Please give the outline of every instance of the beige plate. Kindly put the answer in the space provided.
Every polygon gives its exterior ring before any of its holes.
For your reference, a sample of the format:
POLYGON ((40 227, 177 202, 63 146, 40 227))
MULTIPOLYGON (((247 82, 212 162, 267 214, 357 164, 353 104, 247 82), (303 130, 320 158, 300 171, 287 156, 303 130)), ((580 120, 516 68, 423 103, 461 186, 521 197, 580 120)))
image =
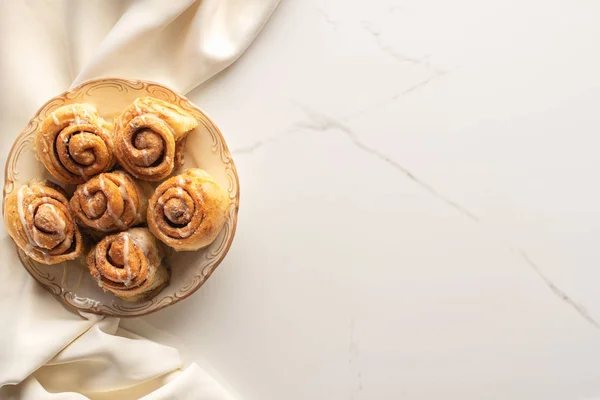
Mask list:
POLYGON ((36 158, 33 146, 37 128, 44 119, 60 106, 76 103, 89 103, 97 107, 101 115, 108 120, 114 118, 137 97, 150 96, 175 103, 195 116, 200 123, 199 127, 189 134, 185 154, 185 168, 194 167, 202 168, 212 175, 218 183, 228 190, 232 202, 229 212, 229 217, 221 233, 209 247, 197 252, 172 253, 167 258, 167 263, 173 266, 170 284, 151 300, 141 303, 126 303, 103 291, 89 273, 86 267, 75 261, 52 266, 39 264, 27 258, 21 250, 17 250, 22 263, 32 276, 48 290, 60 298, 68 305, 81 311, 123 317, 141 316, 161 309, 188 297, 202 285, 224 258, 234 238, 239 202, 239 184, 236 169, 224 139, 218 128, 205 113, 195 106, 186 98, 159 84, 147 81, 108 78, 88 81, 50 100, 39 110, 16 140, 8 156, 5 172, 4 196, 34 178, 52 178, 36 158))

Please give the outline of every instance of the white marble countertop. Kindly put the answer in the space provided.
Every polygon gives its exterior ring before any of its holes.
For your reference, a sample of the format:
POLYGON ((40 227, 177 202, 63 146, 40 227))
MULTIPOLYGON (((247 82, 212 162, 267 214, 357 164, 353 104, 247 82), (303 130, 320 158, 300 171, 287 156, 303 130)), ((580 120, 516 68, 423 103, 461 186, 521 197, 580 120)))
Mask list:
POLYGON ((600 54, 598 50, 600 3, 588 0, 441 1, 437 0, 351 2, 340 0, 306 1, 284 0, 257 40, 235 65, 188 96, 219 123, 234 154, 242 185, 239 229, 229 255, 202 289, 187 300, 145 319, 152 324, 181 338, 185 356, 216 372, 246 399, 587 399, 600 398, 600 196, 598 188, 600 117, 600 54))

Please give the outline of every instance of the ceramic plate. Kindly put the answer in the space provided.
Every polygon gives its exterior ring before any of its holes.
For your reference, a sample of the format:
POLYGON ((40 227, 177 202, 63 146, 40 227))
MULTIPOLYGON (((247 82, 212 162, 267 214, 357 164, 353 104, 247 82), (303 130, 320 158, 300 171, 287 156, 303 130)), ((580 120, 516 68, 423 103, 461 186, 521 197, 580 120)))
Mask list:
POLYGON ((221 132, 206 114, 184 97, 159 84, 146 81, 107 78, 89 81, 52 99, 42 107, 15 141, 9 153, 5 170, 4 196, 35 178, 53 179, 36 157, 33 146, 37 128, 46 117, 59 107, 74 103, 88 103, 94 105, 105 119, 111 120, 139 96, 149 96, 175 103, 195 116, 200 126, 189 134, 186 147, 184 168, 199 167, 211 174, 220 185, 228 190, 231 201, 227 222, 217 239, 208 247, 196 252, 171 252, 166 260, 172 271, 170 284, 151 300, 139 303, 127 303, 102 290, 91 276, 86 266, 76 261, 51 266, 39 264, 30 259, 18 248, 19 257, 27 271, 43 286, 71 307, 81 311, 121 317, 141 316, 161 309, 186 298, 196 291, 209 277, 226 255, 234 238, 239 202, 239 183, 234 163, 221 132))

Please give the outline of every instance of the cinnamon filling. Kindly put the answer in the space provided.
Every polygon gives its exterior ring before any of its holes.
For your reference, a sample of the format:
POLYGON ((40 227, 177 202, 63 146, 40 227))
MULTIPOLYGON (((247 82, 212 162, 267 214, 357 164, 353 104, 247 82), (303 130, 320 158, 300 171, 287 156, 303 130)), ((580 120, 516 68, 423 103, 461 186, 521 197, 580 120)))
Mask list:
POLYGON ((105 137, 101 131, 96 131, 95 127, 89 124, 83 125, 78 125, 74 124, 66 127, 60 131, 55 140, 55 150, 62 168, 74 175, 85 179, 88 176, 97 174, 107 169, 111 163, 111 155, 107 146, 106 140, 110 141, 110 138, 105 137))
POLYGON ((163 210, 165 216, 167 221, 171 226, 178 227, 183 227, 189 223, 191 219, 191 213, 185 201, 179 198, 170 198, 165 204, 163 210))
POLYGON ((60 246, 66 245, 67 244, 62 242, 66 239, 66 227, 65 216, 63 212, 51 204, 45 203, 38 206, 35 211, 33 218, 33 224, 34 228, 32 232, 33 241, 41 248, 48 250, 52 250, 60 246))
POLYGON ((109 248, 107 253, 109 262, 117 268, 124 268, 125 260, 124 237, 120 236, 111 244, 109 248))
POLYGON ((96 219, 101 217, 106 212, 107 208, 107 203, 108 201, 105 194, 101 191, 97 191, 93 196, 86 201, 82 202, 81 206, 82 210, 88 218, 92 219, 96 219))
POLYGON ((75 133, 69 140, 67 145, 70 156, 80 165, 88 166, 93 164, 96 160, 96 156, 93 149, 100 143, 95 143, 102 140, 93 134, 93 132, 80 131, 75 133))
POLYGON ((162 160, 164 151, 164 144, 161 136, 150 129, 141 129, 135 133, 133 139, 133 144, 135 148, 142 151, 143 156, 139 161, 139 165, 147 167, 150 166, 155 166, 160 164, 162 160))
POLYGON ((40 231, 44 233, 51 234, 59 233, 59 226, 64 228, 65 222, 60 219, 60 215, 54 210, 54 206, 47 204, 42 204, 37 210, 34 219, 34 224, 36 228, 40 231))

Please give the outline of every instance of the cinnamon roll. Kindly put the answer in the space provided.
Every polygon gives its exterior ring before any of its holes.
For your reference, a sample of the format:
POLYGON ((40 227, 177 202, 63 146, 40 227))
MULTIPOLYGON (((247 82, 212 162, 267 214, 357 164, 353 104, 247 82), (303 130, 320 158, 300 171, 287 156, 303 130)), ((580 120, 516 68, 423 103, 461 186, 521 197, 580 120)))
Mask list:
POLYGON ((180 175, 170 178, 158 186, 149 202, 147 217, 148 226, 152 233, 164 243, 178 251, 191 251, 200 249, 210 244, 216 238, 226 221, 230 200, 228 192, 215 182, 209 174, 200 169, 193 168, 180 175))
POLYGON ((139 97, 116 119, 115 132, 115 150, 117 159, 124 169, 136 178, 148 181, 158 181, 167 177, 183 163, 183 153, 186 135, 198 126, 198 121, 191 115, 176 105, 150 97, 139 97))
POLYGON ((89 104, 73 104, 58 108, 42 122, 36 137, 36 150, 38 157, 49 171, 58 181, 69 184, 77 184, 82 183, 93 176, 111 169, 116 162, 112 134, 112 126, 100 117, 95 107, 89 104))
POLYGON ((100 287, 127 302, 135 302, 147 300, 153 297, 168 284, 170 277, 170 271, 162 261, 164 257, 164 253, 160 243, 154 238, 146 228, 134 228, 127 231, 105 237, 88 253, 87 262, 91 275, 97 280, 100 287))
POLYGON ((23 250, 27 256, 42 264, 55 264, 74 259, 81 255, 83 248, 82 236, 69 210, 69 203, 60 188, 48 182, 32 182, 12 192, 5 198, 4 219, 8 232, 19 248, 23 250))
POLYGON ((96 232, 113 232, 126 229, 144 222, 146 218, 146 212, 148 200, 147 189, 143 182, 137 183, 129 175, 122 171, 101 174, 78 186, 70 202, 71 208, 80 225, 96 232))

